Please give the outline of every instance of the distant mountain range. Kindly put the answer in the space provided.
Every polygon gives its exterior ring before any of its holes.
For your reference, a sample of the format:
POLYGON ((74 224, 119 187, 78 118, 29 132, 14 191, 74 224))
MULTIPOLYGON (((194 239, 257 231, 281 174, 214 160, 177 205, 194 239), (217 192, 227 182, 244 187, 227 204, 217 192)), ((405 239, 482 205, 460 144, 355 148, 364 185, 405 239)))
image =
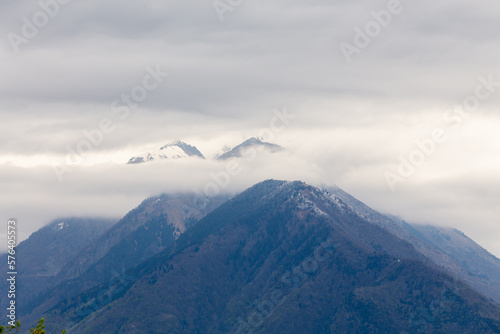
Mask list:
MULTIPOLYGON (((212 209, 199 220, 194 220, 176 240, 164 244, 161 250, 119 276, 52 306, 43 315, 53 330, 65 326, 73 333, 368 333, 498 333, 500 329, 500 307, 428 257, 412 243, 399 236, 406 232, 397 222, 374 211, 337 189, 336 194, 301 183, 269 180, 258 184, 233 198, 212 209)), ((102 255, 108 259, 107 268, 122 267, 124 259, 139 251, 136 241, 127 240, 114 256, 102 255)), ((138 212, 149 213, 135 222, 156 216, 153 204, 157 199, 147 200, 138 212)), ((204 209, 211 201, 196 204, 204 209)), ((140 245, 145 246, 150 243, 145 240, 140 245)), ((86 259, 94 256, 80 256, 86 259)))
MULTIPOLYGON (((129 159, 128 164, 137 164, 152 161, 178 159, 190 157, 196 157, 205 159, 204 155, 194 146, 193 146, 181 141, 176 141, 162 147, 155 151, 142 154, 138 156, 135 156, 129 159)), ((226 160, 232 158, 236 158, 243 157, 245 153, 251 150, 264 150, 271 153, 275 153, 284 150, 281 146, 263 141, 260 139, 252 137, 221 155, 217 156, 216 160, 226 160)))
MULTIPOLYGON (((64 328, 70 333, 405 333, 500 333, 499 260, 461 233, 452 229, 411 225, 397 218, 382 215, 338 188, 322 190, 298 181, 294 182, 266 180, 233 197, 219 196, 202 200, 191 194, 173 194, 149 198, 104 232, 107 223, 87 242, 65 256, 57 269, 50 272, 50 280, 43 281, 43 292, 24 299, 20 318, 31 323, 44 316, 49 333, 64 328)), ((66 220, 56 222, 40 231, 60 233, 75 224, 66 220)), ((73 230, 57 248, 66 250, 80 232, 73 230)), ((20 249, 40 242, 38 232, 19 245, 20 249)), ((5 310, 5 296, 0 295, 0 306, 5 310)), ((40 256, 34 263, 45 261, 40 256)), ((42 252, 55 252, 44 248, 42 252)))

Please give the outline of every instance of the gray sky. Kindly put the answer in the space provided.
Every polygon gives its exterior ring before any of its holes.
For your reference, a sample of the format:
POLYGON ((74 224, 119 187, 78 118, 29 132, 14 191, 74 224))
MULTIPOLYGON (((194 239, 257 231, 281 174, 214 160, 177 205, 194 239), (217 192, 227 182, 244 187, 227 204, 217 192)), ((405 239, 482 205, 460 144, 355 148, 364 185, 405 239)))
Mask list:
POLYGON ((18 217, 22 238, 56 217, 71 215, 121 216, 137 205, 144 197, 162 192, 201 189, 214 180, 212 176, 228 168, 223 162, 189 160, 130 167, 123 164, 131 157, 179 138, 198 147, 207 158, 258 133, 289 149, 284 153, 271 156, 261 152, 251 161, 241 162, 241 170, 223 190, 238 191, 266 178, 299 179, 318 185, 336 184, 378 210, 399 215, 411 221, 457 227, 493 253, 500 257, 500 120, 498 109, 500 98, 499 38, 500 4, 489 1, 319 1, 140 1, 48 1, 0 2, 0 78, 0 213, 3 218, 18 217), (291 116, 284 124, 275 114, 284 110, 291 116), (85 131, 97 144, 86 147, 85 131), (61 181, 54 171, 54 164, 64 171, 61 181), (68 152, 88 149, 80 156, 68 152), (67 155, 78 163, 68 164, 67 155))

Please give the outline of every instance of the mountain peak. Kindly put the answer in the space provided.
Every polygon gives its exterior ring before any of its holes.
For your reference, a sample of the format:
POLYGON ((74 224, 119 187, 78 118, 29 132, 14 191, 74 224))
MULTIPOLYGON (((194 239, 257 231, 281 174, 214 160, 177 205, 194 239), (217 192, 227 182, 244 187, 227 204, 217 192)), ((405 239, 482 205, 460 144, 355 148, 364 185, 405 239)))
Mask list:
POLYGON ((265 142, 259 138, 253 137, 252 137, 248 139, 243 142, 242 144, 250 144, 248 145, 262 144, 265 142))
POLYGON ((248 150, 254 149, 265 150, 271 153, 275 153, 284 150, 284 148, 278 145, 272 143, 266 142, 261 138, 251 137, 235 147, 229 151, 224 153, 218 157, 218 160, 224 160, 232 158, 242 157, 248 150))
POLYGON ((133 157, 128 161, 128 164, 134 164, 143 163, 149 161, 161 160, 172 159, 178 159, 188 157, 197 157, 205 159, 202 153, 194 146, 188 144, 180 140, 177 140, 163 146, 157 150, 153 152, 147 152, 141 155, 133 157))

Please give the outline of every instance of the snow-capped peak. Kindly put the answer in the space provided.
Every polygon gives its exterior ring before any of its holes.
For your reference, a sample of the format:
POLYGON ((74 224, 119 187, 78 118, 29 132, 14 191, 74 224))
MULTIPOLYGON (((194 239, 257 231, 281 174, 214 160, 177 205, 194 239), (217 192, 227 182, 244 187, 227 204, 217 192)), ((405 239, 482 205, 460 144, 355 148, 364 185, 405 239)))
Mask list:
POLYGON ((263 141, 262 138, 251 137, 235 147, 229 151, 223 154, 218 157, 219 160, 224 160, 237 157, 242 157, 247 149, 256 148, 267 150, 268 152, 275 153, 284 150, 281 146, 263 141))
POLYGON ((197 148, 179 140, 173 142, 163 146, 157 150, 152 152, 148 152, 138 156, 132 157, 128 162, 128 164, 134 164, 157 160, 177 159, 194 156, 204 159, 206 158, 203 155, 197 148))

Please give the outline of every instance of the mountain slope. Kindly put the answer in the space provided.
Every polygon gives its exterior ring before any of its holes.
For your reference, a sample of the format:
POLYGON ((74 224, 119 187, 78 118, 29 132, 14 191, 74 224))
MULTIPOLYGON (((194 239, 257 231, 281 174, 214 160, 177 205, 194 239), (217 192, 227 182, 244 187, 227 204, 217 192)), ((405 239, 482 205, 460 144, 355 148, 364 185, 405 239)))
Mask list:
POLYGON ((460 277, 486 296, 490 297, 500 305, 500 260, 458 230, 451 228, 412 224, 412 227, 416 229, 428 242, 446 254, 461 268, 464 274, 460 277))
POLYGON ((181 141, 176 141, 162 147, 154 152, 148 152, 138 156, 132 157, 128 162, 128 164, 136 164, 151 161, 186 158, 187 157, 197 157, 205 159, 202 153, 194 146, 192 146, 181 141))
MULTIPOLYGON (((18 278, 18 290, 23 292, 17 295, 18 305, 26 304, 31 296, 39 294, 50 286, 55 278, 66 264, 80 251, 97 239, 117 221, 110 219, 88 218, 65 218, 56 220, 35 232, 27 239, 19 244, 16 250, 18 278)), ((3 315, 8 303, 6 294, 0 294, 0 303, 3 315)), ((7 255, 1 255, 0 260, 2 272, 7 273, 7 255)), ((8 292, 6 280, 0 280, 0 289, 8 292)))
POLYGON ((232 149, 230 151, 226 152, 218 157, 218 160, 225 160, 233 158, 243 157, 248 151, 253 150, 265 150, 271 153, 275 153, 284 150, 281 146, 275 144, 264 142, 259 139, 252 137, 243 142, 232 149))
POLYGON ((395 235, 409 242, 418 250, 436 264, 458 278, 465 281, 478 291, 493 300, 500 305, 500 260, 488 252, 462 233, 454 229, 410 224, 396 217, 383 215, 367 206, 339 188, 330 188, 327 190, 340 198, 357 212, 368 220, 383 227, 395 235))
POLYGON ((51 287, 46 292, 31 299, 25 310, 26 319, 29 323, 37 321, 42 314, 61 301, 76 295, 97 285, 111 281, 115 276, 136 265, 161 251, 173 243, 179 236, 200 219, 228 199, 225 195, 207 198, 201 203, 196 196, 182 194, 170 195, 164 194, 144 201, 99 238, 80 251, 73 259, 62 268, 59 274, 53 278, 51 287))
MULTIPOLYGON (((500 331, 500 309, 485 298, 437 268, 410 244, 362 217, 338 197, 300 182, 266 181, 253 187, 217 208, 180 237, 172 246, 135 268, 131 275, 135 277, 133 285, 124 289, 104 306, 71 329, 71 333, 271 333, 404 332, 429 332, 494 333, 500 331)), ((75 318, 70 300, 52 310, 46 317, 48 322, 56 323, 75 318)))

